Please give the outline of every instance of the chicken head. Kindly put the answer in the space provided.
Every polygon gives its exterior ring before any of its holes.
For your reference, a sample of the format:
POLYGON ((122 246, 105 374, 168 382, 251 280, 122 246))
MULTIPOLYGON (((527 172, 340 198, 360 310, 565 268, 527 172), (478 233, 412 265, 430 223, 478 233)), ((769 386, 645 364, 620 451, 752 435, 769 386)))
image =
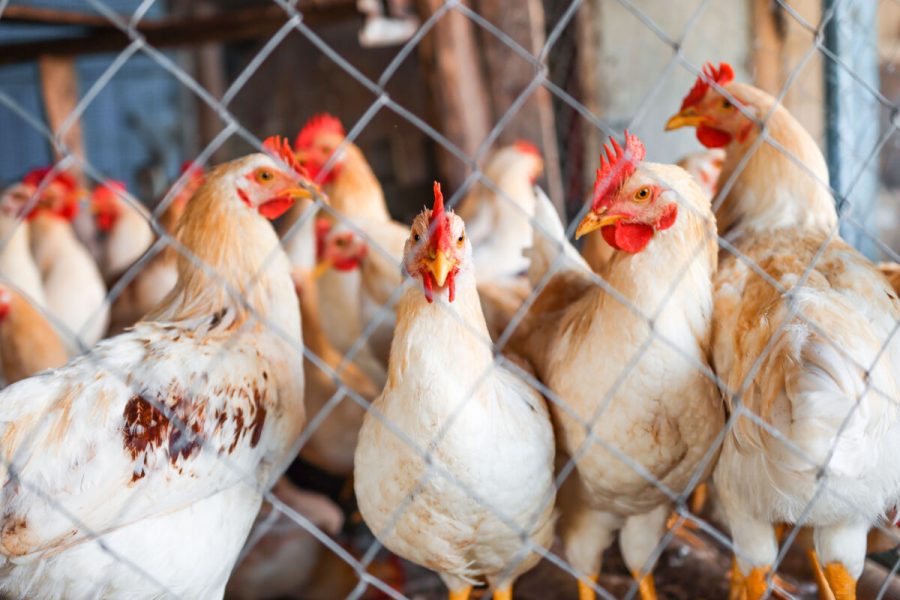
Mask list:
POLYGON ((449 302, 453 302, 455 295, 455 278, 462 270, 471 268, 471 247, 465 233, 465 226, 463 220, 452 212, 445 210, 440 184, 434 182, 434 204, 431 210, 425 209, 415 219, 405 246, 404 257, 404 267, 411 276, 421 278, 427 300, 432 303, 434 290, 447 290, 449 302))
POLYGON ((645 148, 639 139, 625 131, 626 142, 624 150, 612 137, 609 145, 605 147, 606 156, 601 155, 601 164, 597 172, 591 209, 578 226, 576 237, 580 237, 599 228, 604 239, 613 248, 631 253, 638 253, 645 249, 655 234, 672 226, 677 218, 677 202, 664 182, 639 168, 645 155, 645 148))

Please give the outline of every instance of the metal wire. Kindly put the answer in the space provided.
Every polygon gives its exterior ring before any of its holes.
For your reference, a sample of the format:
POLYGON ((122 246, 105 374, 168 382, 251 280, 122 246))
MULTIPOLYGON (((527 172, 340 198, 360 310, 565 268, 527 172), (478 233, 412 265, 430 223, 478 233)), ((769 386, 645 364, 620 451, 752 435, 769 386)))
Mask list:
MULTIPOLYGON (((729 253, 788 300, 788 310, 739 386, 733 389, 702 360, 694 358, 654 325, 691 265, 700 258, 708 240, 704 239, 682 265, 673 265, 664 301, 649 315, 598 274, 586 270, 560 253, 540 282, 536 284, 496 342, 486 338, 447 306, 439 306, 491 350, 492 360, 426 446, 419 444, 339 377, 356 360, 379 325, 390 320, 404 288, 414 284, 407 275, 334 368, 276 323, 254 311, 210 360, 221 360, 260 324, 291 346, 298 360, 306 359, 334 381, 335 391, 290 447, 291 458, 297 454, 342 401, 353 401, 422 459, 425 469, 404 502, 395 507, 385 529, 373 533, 384 539, 430 481, 437 479, 465 493, 522 538, 516 561, 534 552, 582 582, 587 577, 556 552, 532 543, 529 531, 566 480, 577 473, 581 459, 599 447, 659 490, 671 503, 679 518, 656 546, 643 570, 648 573, 674 538, 674 530, 689 521, 730 552, 744 556, 723 530, 689 511, 685 501, 707 472, 739 418, 747 419, 820 474, 814 493, 798 522, 802 524, 826 489, 829 465, 839 437, 860 409, 864 396, 871 391, 897 404, 891 390, 878 390, 868 375, 854 406, 845 417, 824 462, 808 456, 781 431, 742 402, 790 323, 801 322, 863 374, 871 373, 891 344, 899 322, 868 365, 830 338, 826 325, 809 319, 790 291, 739 249, 740 241, 714 236, 724 254, 729 253), (558 470, 538 509, 523 527, 482 492, 463 481, 438 459, 435 452, 482 384, 500 369, 521 379, 586 431, 586 439, 558 470), (648 326, 648 336, 636 346, 588 419, 582 419, 565 398, 502 354, 544 289, 562 270, 574 270, 648 326), (732 412, 696 467, 685 490, 671 489, 640 462, 597 434, 596 428, 649 347, 660 344, 701 373, 730 399, 732 412)), ((541 88, 605 136, 616 130, 548 76, 547 61, 583 2, 571 0, 536 54, 524 48, 508 34, 460 0, 447 0, 423 22, 375 80, 370 79, 307 24, 295 0, 272 0, 285 11, 285 23, 265 42, 218 100, 165 53, 149 45, 137 27, 156 2, 142 0, 130 17, 117 13, 103 0, 88 0, 91 6, 131 40, 81 98, 57 131, 50 131, 44 123, 0 90, 0 103, 20 117, 64 157, 53 168, 59 172, 75 164, 95 183, 106 179, 89 161, 72 154, 62 140, 131 57, 142 53, 172 76, 224 121, 223 129, 195 158, 200 167, 235 134, 263 152, 259 136, 245 128, 228 108, 268 57, 295 31, 375 97, 322 170, 321 179, 335 166, 338 157, 386 108, 409 122, 427 138, 467 166, 471 172, 449 202, 454 206, 473 185, 482 185, 529 219, 536 235, 550 236, 547 225, 533 218, 480 169, 481 163, 526 102, 541 88), (535 73, 471 155, 387 93, 386 87, 406 59, 441 20, 455 12, 528 62, 535 73)), ((243 472, 229 457, 218 452, 166 405, 152 399, 148 401, 177 427, 186 443, 194 443, 214 455, 236 483, 256 490, 274 510, 252 539, 259 540, 282 514, 350 565, 360 581, 347 598, 360 598, 370 586, 393 598, 407 597, 367 571, 382 546, 376 539, 359 559, 270 491, 274 481, 260 481, 256 473, 243 472)), ((160 225, 161 216, 188 182, 184 173, 148 218, 158 239, 145 255, 125 271, 108 295, 111 304, 158 253, 170 246, 245 307, 251 307, 247 297, 271 262, 282 253, 281 246, 273 248, 265 261, 236 290, 160 225)), ((630 0, 618 2, 673 53, 661 76, 632 114, 632 126, 651 110, 651 101, 668 75, 680 68, 703 77, 700 67, 684 57, 683 46, 711 2, 704 0, 692 12, 679 39, 672 38, 647 12, 630 0)), ((106 532, 94 532, 33 481, 22 480, 17 468, 34 452, 32 444, 46 422, 34 423, 13 457, 0 457, 17 483, 58 508, 87 541, 96 541, 115 561, 156 586, 161 596, 179 597, 152 574, 120 556, 102 542, 106 532)), ((822 44, 822 32, 837 11, 825 10, 818 26, 813 26, 788 3, 778 0, 780 10, 815 38, 776 96, 776 107, 780 106, 802 70, 817 53, 848 71, 857 83, 883 106, 898 111, 897 104, 852 71, 844 60, 822 44)), ((896 261, 898 251, 879 241, 856 217, 849 199, 860 175, 876 161, 896 128, 895 118, 862 162, 859 176, 842 192, 832 189, 827 181, 816 181, 840 201, 840 221, 853 224, 896 261)), ((770 145, 815 180, 817 175, 770 136, 768 124, 776 108, 766 115, 745 114, 757 123, 761 131, 729 181, 722 185, 713 204, 717 209, 730 194, 745 165, 764 143, 770 145)), ((400 270, 392 253, 377 244, 365 227, 328 206, 316 190, 318 208, 344 225, 400 270)), ((812 277, 827 248, 840 237, 836 225, 819 247, 792 289, 799 289, 812 277)), ((772 576, 798 534, 797 528, 784 541, 767 580, 768 593, 778 586, 772 576)), ((55 327, 76 341, 84 332, 69 332, 52 313, 42 311, 55 327)), ((313 214, 310 210, 283 237, 289 242, 313 214)), ((827 489, 828 498, 854 506, 838 489, 827 489)), ((590 207, 586 203, 566 231, 567 238, 590 207)), ((602 598, 614 598, 602 584, 590 584, 602 598)), ((743 106, 715 82, 709 83, 743 110, 743 106)), ((129 373, 110 373, 129 386, 129 373)), ((634 597, 639 591, 635 582, 625 597, 634 597)), ((39 188, 29 203, 34 206, 43 190, 39 188)), ((98 357, 87 351, 84 360, 99 361, 98 357)), ((0 0, 0 19, 8 2, 0 0)), ((136 201, 127 195, 122 198, 136 207, 136 201)), ((895 563, 888 578, 893 577, 900 564, 895 563)), ((885 595, 889 580, 878 594, 885 595)))

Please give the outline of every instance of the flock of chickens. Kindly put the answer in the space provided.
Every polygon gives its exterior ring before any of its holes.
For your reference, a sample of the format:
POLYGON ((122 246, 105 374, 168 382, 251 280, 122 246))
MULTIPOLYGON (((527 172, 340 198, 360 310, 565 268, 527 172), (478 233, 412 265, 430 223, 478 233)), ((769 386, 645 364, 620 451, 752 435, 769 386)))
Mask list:
POLYGON ((143 208, 114 181, 92 190, 88 214, 77 210, 84 192, 72 175, 53 169, 36 170, 4 192, 0 206, 0 361, 7 386, 0 394, 0 595, 13 598, 254 598, 301 594, 316 542, 298 523, 312 523, 328 535, 340 530, 344 516, 329 500, 298 488, 281 475, 297 456, 327 473, 352 480, 361 517, 387 550, 440 574, 452 600, 468 600, 473 585, 488 584, 495 600, 511 600, 513 583, 561 541, 566 561, 578 576, 580 600, 591 600, 602 587, 601 558, 616 536, 641 600, 656 599, 652 570, 671 514, 708 480, 735 545, 730 598, 754 600, 773 593, 781 523, 814 528, 814 562, 822 598, 854 599, 871 527, 894 523, 900 501, 900 344, 895 340, 900 302, 886 275, 840 239, 824 158, 809 135, 770 95, 733 80, 732 68, 707 65, 666 129, 691 126, 709 151, 675 165, 647 163, 643 143, 632 134, 607 146, 575 237, 587 236, 580 254, 536 181, 544 168, 537 148, 522 141, 496 152, 454 213, 435 182, 433 203, 408 226, 391 219, 380 185, 337 119, 323 114, 310 120, 293 143, 271 137, 261 152, 203 171, 190 165, 159 208, 154 231, 143 208))

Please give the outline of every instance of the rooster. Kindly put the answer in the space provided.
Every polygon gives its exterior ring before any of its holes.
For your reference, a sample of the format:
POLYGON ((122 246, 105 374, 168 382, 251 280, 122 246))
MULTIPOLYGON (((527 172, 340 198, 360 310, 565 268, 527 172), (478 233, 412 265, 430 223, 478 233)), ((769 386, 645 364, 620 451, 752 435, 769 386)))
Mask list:
MULTIPOLYGON (((168 294, 174 286, 177 279, 177 251, 171 244, 167 245, 153 255, 112 302, 110 333, 118 333, 135 323, 158 305, 168 294)), ((181 188, 177 190, 171 202, 158 221, 159 227, 169 235, 173 235, 188 203, 204 180, 203 171, 190 163, 186 163, 182 168, 181 188)))
MULTIPOLYGON (((331 115, 323 114, 311 118, 296 137, 295 147, 298 157, 322 185, 340 219, 347 220, 363 234, 373 260, 388 264, 393 271, 398 271, 409 230, 407 226, 391 219, 381 186, 361 150, 354 143, 347 143, 338 151, 346 136, 341 122, 331 115), (326 167, 332 159, 335 163, 326 171, 326 167)), ((340 272, 332 270, 319 283, 320 303, 333 309, 322 313, 322 325, 330 340, 340 352, 347 353, 360 337, 367 326, 381 311, 383 305, 361 284, 359 271, 340 272)), ((354 359, 374 381, 383 384, 385 363, 394 324, 390 317, 379 320, 354 359)))
POLYGON ((64 172, 55 173, 49 168, 31 171, 22 182, 29 195, 39 195, 36 204, 27 215, 30 228, 32 253, 41 275, 49 313, 63 325, 62 337, 70 354, 77 354, 96 343, 105 333, 109 322, 109 305, 106 299, 107 290, 101 274, 92 256, 77 238, 71 223, 78 211, 78 204, 82 191, 72 176, 64 172))
POLYGON ((40 310, 32 306, 26 298, 6 287, 0 285, 0 361, 2 365, 3 380, 8 385, 47 369, 60 367, 67 362, 68 358, 64 347, 57 333, 40 310))
POLYGON ((381 543, 396 554, 438 572, 449 589, 451 600, 467 600, 473 583, 485 578, 492 587, 494 600, 510 600, 513 580, 539 560, 534 548, 548 548, 554 532, 552 515, 554 443, 548 412, 542 397, 517 377, 495 366, 475 283, 472 249, 461 218, 445 210, 439 186, 436 182, 434 207, 417 215, 405 246, 404 269, 422 285, 409 286, 399 301, 396 332, 392 343, 387 385, 365 417, 355 457, 355 489, 362 517, 381 543), (450 474, 432 472, 424 458, 427 451, 431 461, 450 474))
POLYGON ((561 532, 568 561, 582 576, 578 584, 582 600, 593 598, 603 551, 610 545, 617 530, 625 563, 637 581, 642 600, 656 598, 651 560, 664 533, 670 506, 660 483, 676 493, 685 493, 693 477, 701 477, 713 466, 707 457, 724 422, 724 410, 714 383, 705 372, 711 331, 712 277, 716 264, 716 244, 710 202, 688 173, 676 166, 644 162, 644 145, 628 132, 624 150, 613 140, 598 171, 590 210, 577 228, 578 237, 600 228, 603 239, 617 251, 599 272, 611 290, 598 286, 587 264, 566 240, 563 228, 549 202, 539 202, 536 218, 552 236, 536 233, 528 275, 534 285, 550 277, 512 340, 514 348, 530 361, 538 375, 560 401, 551 405, 561 449, 576 460, 570 494, 562 494, 561 532), (628 460, 645 469, 642 474, 628 460))
POLYGON ((732 581, 733 593, 753 600, 765 596, 778 550, 773 523, 803 524, 814 528, 815 547, 833 597, 844 600, 856 598, 855 583, 863 570, 867 531, 900 501, 900 412, 897 407, 900 346, 892 335, 900 314, 897 296, 876 268, 836 234, 837 219, 824 158, 810 135, 774 98, 754 87, 733 81, 733 69, 725 62, 717 68, 708 64, 666 129, 694 126, 703 145, 724 148, 726 157, 719 181, 733 183, 717 214, 720 235, 731 242, 746 259, 724 251, 715 288, 714 366, 723 382, 730 409, 751 412, 759 422, 741 413, 727 435, 713 479, 727 516, 735 546, 738 572, 732 581), (759 119, 765 119, 768 140, 759 140, 759 119))
POLYGON ((280 216, 297 197, 311 195, 298 172, 280 166, 293 157, 281 144, 267 142, 283 160, 257 153, 220 166, 211 173, 182 217, 180 240, 190 254, 178 259, 178 282, 163 305, 127 332, 104 341, 63 367, 19 382, 0 392, 0 443, 3 457, 0 532, 0 595, 18 598, 155 598, 171 595, 187 598, 219 598, 261 503, 261 490, 275 480, 291 458, 290 449, 304 425, 302 364, 295 342, 301 339, 299 310, 288 261, 268 220, 280 216))
POLYGON ((538 191, 535 186, 536 179, 543 173, 543 160, 537 148, 529 142, 518 141, 513 144, 502 148, 489 158, 484 170, 484 177, 493 184, 493 188, 479 182, 475 184, 461 203, 458 212, 467 224, 467 229, 474 248, 474 259, 479 281, 496 281, 517 276, 526 270, 528 262, 521 252, 530 245, 532 237, 532 219, 538 191))

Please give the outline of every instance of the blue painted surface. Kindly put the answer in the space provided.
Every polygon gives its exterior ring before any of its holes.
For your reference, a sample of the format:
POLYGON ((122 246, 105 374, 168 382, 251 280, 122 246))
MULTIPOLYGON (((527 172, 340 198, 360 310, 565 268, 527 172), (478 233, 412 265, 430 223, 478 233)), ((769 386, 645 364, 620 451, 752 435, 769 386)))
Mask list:
MULTIPOLYGON (((152 202, 149 181, 164 173, 164 178, 174 178, 183 159, 183 136, 180 125, 182 93, 178 82, 146 55, 139 53, 131 57, 87 107, 81 123, 88 162, 107 176, 124 181, 136 194, 152 202)), ((19 177, 31 168, 49 163, 52 159, 49 142, 27 122, 5 106, 0 105, 0 181, 7 182, 19 177)), ((46 123, 40 89, 37 65, 33 63, 0 68, 0 91, 40 122, 46 123)), ((0 24, 0 44, 36 39, 58 38, 71 34, 68 28, 0 24)), ((79 96, 83 96, 115 60, 116 54, 80 56, 77 60, 79 96)), ((29 5, 87 12, 94 12, 88 3, 71 0, 20 1, 29 5)), ((137 0, 105 0, 106 4, 119 12, 130 14, 141 3, 137 0)), ((164 11, 163 3, 158 0, 147 14, 147 18, 160 17, 164 11)))

